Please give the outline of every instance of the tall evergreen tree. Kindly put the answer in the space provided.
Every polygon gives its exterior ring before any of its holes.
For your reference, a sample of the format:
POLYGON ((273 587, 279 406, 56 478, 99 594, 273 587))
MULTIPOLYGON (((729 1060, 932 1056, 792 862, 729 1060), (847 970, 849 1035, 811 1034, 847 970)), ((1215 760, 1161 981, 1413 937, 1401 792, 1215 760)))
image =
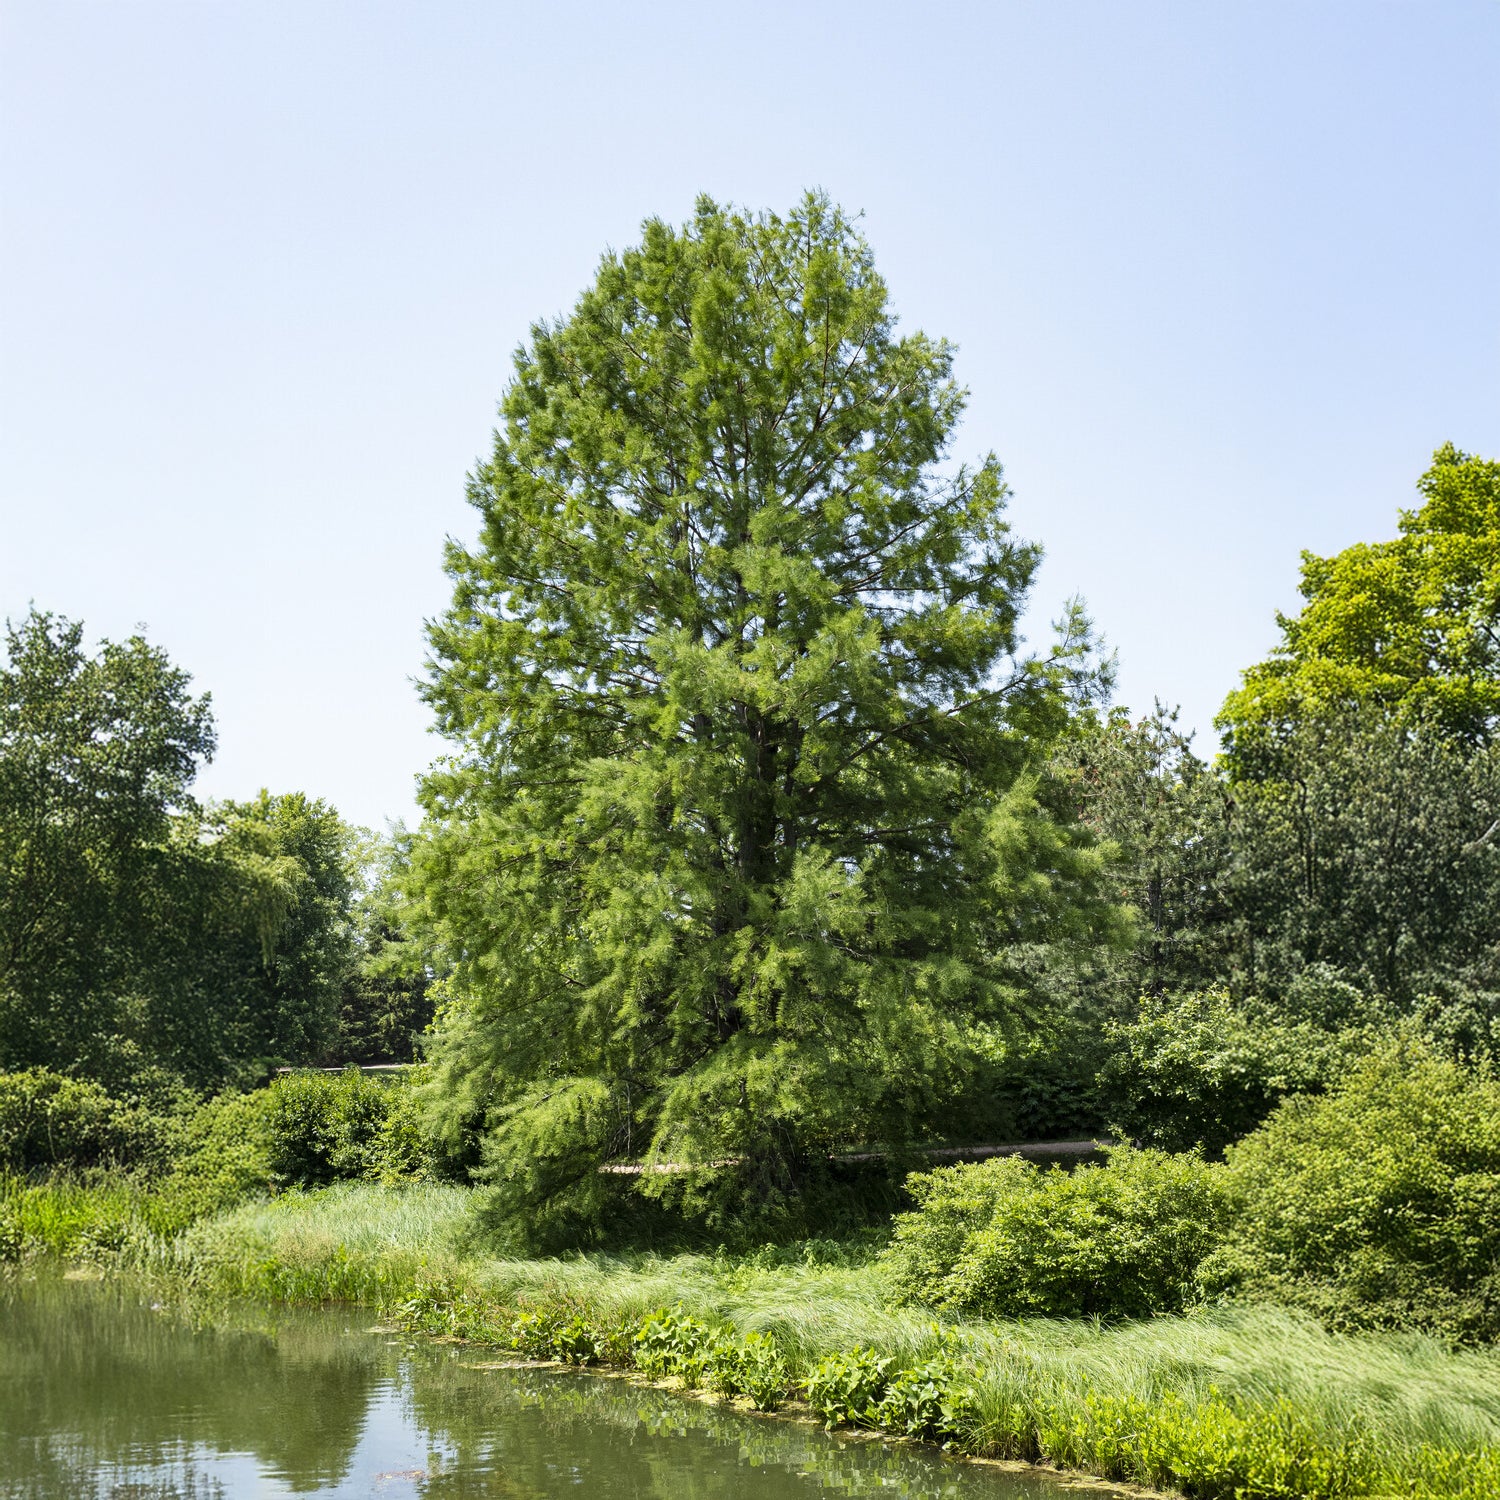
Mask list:
POLYGON ((608 256, 569 318, 534 327, 502 404, 503 425, 469 489, 483 526, 477 547, 450 546, 453 605, 433 627, 429 698, 456 752, 425 781, 428 831, 416 858, 434 921, 456 967, 446 986, 436 1093, 455 1117, 492 1108, 491 1163, 504 1207, 533 1223, 548 1204, 576 1236, 599 1205, 602 1163, 627 1158, 718 1165, 713 1171, 642 1174, 645 1192, 797 1195, 831 1145, 876 1137, 898 1145, 928 1127, 981 1042, 1025 1013, 1037 952, 1113 932, 1116 910, 1099 893, 1097 850, 1042 774, 1049 746, 1096 681, 1085 619, 1071 607, 1050 655, 1021 655, 1016 622, 1041 554, 1009 532, 999 463, 942 464, 965 402, 946 342, 898 333, 867 244, 838 209, 812 195, 787 217, 739 214, 704 199, 686 228, 648 221, 640 247, 608 256))

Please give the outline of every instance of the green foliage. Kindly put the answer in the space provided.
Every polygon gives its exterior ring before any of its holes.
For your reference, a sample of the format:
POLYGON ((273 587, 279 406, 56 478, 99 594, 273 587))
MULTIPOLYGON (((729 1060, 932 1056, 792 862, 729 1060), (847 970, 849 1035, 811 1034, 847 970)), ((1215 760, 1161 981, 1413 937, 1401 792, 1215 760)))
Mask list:
POLYGON ((426 925, 420 905, 410 897, 412 835, 398 823, 389 835, 367 840, 362 857, 363 883, 356 896, 353 918, 357 947, 356 961, 344 984, 338 1042, 328 1061, 360 1064, 417 1062, 420 1038, 431 1025, 435 1010, 434 983, 447 968, 426 925))
POLYGON ((121 1102, 94 1084, 33 1072, 0 1076, 0 1172, 7 1184, 1 1196, 8 1204, 4 1237, 16 1254, 40 1249, 69 1256, 125 1247, 148 1259, 194 1224, 292 1183, 347 1177, 392 1181, 436 1174, 445 1164, 425 1131, 414 1092, 404 1079, 378 1082, 352 1072, 336 1078, 318 1074, 288 1075, 262 1091, 223 1094, 205 1102, 186 1095, 169 1110, 152 1110, 139 1100, 121 1102))
POLYGON ((188 676, 139 636, 120 644, 104 642, 94 658, 82 650, 82 626, 33 610, 19 626, 5 627, 5 664, 0 667, 0 1068, 46 1066, 108 1077, 129 1069, 127 995, 154 925, 151 897, 171 839, 173 815, 192 806, 187 787, 215 744, 208 699, 189 695, 188 676))
POLYGON ((774 1338, 764 1332, 752 1329, 741 1336, 722 1331, 716 1336, 709 1368, 709 1377, 712 1388, 726 1395, 746 1397, 757 1410, 774 1411, 781 1405, 790 1390, 791 1380, 787 1361, 774 1338))
POLYGON ((1305 972, 1328 972, 1404 1014, 1425 1013, 1434 1032, 1464 1052, 1492 1052, 1500 1013, 1500 858, 1493 810, 1500 795, 1500 765, 1492 740, 1500 704, 1500 639, 1493 628, 1500 591, 1500 463, 1461 453, 1448 444, 1419 483, 1424 505, 1401 516, 1397 540, 1349 548, 1331 559, 1303 555, 1303 612, 1280 621, 1284 638, 1271 659, 1248 670, 1218 719, 1234 812, 1233 851, 1227 883, 1234 921, 1231 981, 1237 990, 1282 1001, 1305 972))
POLYGON ((1186 1494, 1266 1500, 1335 1500, 1369 1492, 1373 1474, 1364 1434, 1355 1429, 1331 1446, 1294 1404, 1284 1399, 1235 1405, 1216 1399, 1190 1405, 1174 1392, 1149 1398, 1085 1391, 1079 1407, 1057 1405, 1043 1412, 1037 1429, 1040 1455, 1062 1466, 1091 1468, 1109 1478, 1182 1489, 1186 1494))
POLYGON ((318 1186, 342 1179, 373 1179, 422 1174, 438 1166, 410 1085, 398 1080, 372 1077, 351 1068, 338 1073, 299 1072, 283 1075, 264 1091, 259 1112, 269 1176, 280 1185, 318 1186))
POLYGON ((1292 1024, 1233 1002, 1223 990, 1155 1000, 1144 998, 1134 1019, 1110 1026, 1113 1051, 1102 1070, 1100 1083, 1113 1132, 1166 1151, 1200 1150, 1213 1157, 1260 1125, 1283 1097, 1320 1090, 1329 1079, 1339 1076, 1365 1044, 1358 1035, 1336 1033, 1305 1022, 1292 1024))
POLYGON ((189 677, 139 637, 85 654, 81 626, 33 611, 19 628, 6 628, 7 665, 0 669, 0 1068, 50 1067, 125 1090, 166 1072, 205 1090, 250 1081, 264 1058, 311 1060, 333 1040, 340 992, 354 955, 349 916, 355 848, 351 833, 328 806, 295 794, 200 810, 187 788, 215 744, 208 699, 189 695, 189 677))
POLYGON ((684 1312, 679 1308, 673 1311, 661 1311, 646 1320, 636 1334, 633 1343, 635 1364, 644 1374, 657 1379, 676 1377, 689 1387, 705 1384, 706 1372, 712 1361, 715 1342, 714 1329, 684 1312))
POLYGON ((135 1180, 119 1175, 88 1174, 82 1177, 60 1176, 40 1182, 0 1173, 0 1246, 4 1246, 3 1258, 18 1260, 29 1254, 46 1253, 87 1261, 118 1256, 126 1247, 150 1234, 155 1198, 135 1180))
POLYGON ((192 1222, 227 1209, 245 1199, 267 1195, 273 1185, 267 1154, 263 1114, 264 1094, 228 1092, 182 1114, 171 1122, 170 1166, 166 1173, 149 1178, 153 1190, 171 1210, 158 1217, 157 1232, 175 1234, 192 1222))
POLYGON ((1304 1306, 1335 1326, 1420 1328, 1459 1340, 1493 1340, 1500 1335, 1500 1086, 1489 1072, 1465 1069, 1410 1039, 1377 1052, 1325 1097, 1287 1099, 1260 1129, 1229 1151, 1227 1184, 1238 1204, 1236 1230, 1203 1269, 1208 1284, 1304 1306))
POLYGON ((173 1112, 153 1112, 140 1101, 120 1101, 93 1084, 34 1073, 0 1076, 0 1131, 9 1131, 10 1159, 0 1156, 1 1197, 16 1254, 40 1251, 83 1258, 126 1250, 143 1252, 154 1241, 170 1239, 195 1221, 224 1210, 271 1187, 257 1096, 227 1095, 203 1104, 188 1098, 173 1112))
POLYGON ((38 1069, 0 1075, 0 1171, 26 1173, 56 1167, 80 1169, 105 1165, 128 1165, 160 1154, 163 1142, 163 1124, 141 1107, 113 1097, 98 1084, 38 1069))
POLYGON ((1284 1002, 1309 973, 1340 979, 1367 997, 1384 997, 1400 1012, 1432 1011, 1434 1022, 1466 1048, 1489 1049, 1500 997, 1500 850, 1494 812, 1500 801, 1500 747, 1467 747, 1426 724, 1385 722, 1352 712, 1298 721, 1235 786, 1234 862, 1230 882, 1238 929, 1235 979, 1240 989, 1284 1002))
POLYGON ((989 1316, 1143 1316, 1179 1310, 1194 1297, 1197 1266, 1223 1233, 1227 1215, 1220 1170, 1192 1157, 1114 1147, 1105 1166, 1042 1170, 1016 1157, 1002 1157, 913 1175, 907 1183, 918 1209, 897 1217, 887 1265, 896 1297, 989 1316))
POLYGON ((221 1050, 230 1057, 314 1062, 335 1043, 344 985, 354 966, 356 951, 351 916, 359 845, 355 834, 327 803, 298 793, 273 795, 264 790, 250 802, 217 804, 204 831, 214 863, 229 877, 220 880, 217 902, 206 913, 208 939, 202 952, 179 959, 177 969, 188 992, 199 997, 222 1037, 221 1050))
POLYGON ((1277 617, 1284 638, 1271 658, 1245 672, 1242 687, 1228 697, 1218 721, 1233 779, 1255 778, 1258 759, 1299 722, 1353 709, 1435 720, 1449 734, 1471 743, 1489 739, 1500 711, 1500 640, 1493 627, 1500 601, 1500 462, 1467 455, 1449 444, 1438 450, 1418 485, 1424 504, 1401 514, 1397 540, 1356 545, 1328 559, 1303 553, 1301 591, 1306 602, 1297 618, 1277 617))
POLYGON ((807 1399, 814 1412, 822 1418, 826 1425, 876 1426, 878 1409, 895 1373, 895 1361, 868 1348, 857 1348, 833 1354, 820 1361, 807 1374, 805 1385, 807 1399))
POLYGON ((957 1144, 1078 1139, 1103 1134, 1108 1124, 1098 1086, 1099 1071, 1110 1056, 1109 1042, 1097 1016, 1081 1006, 1042 1016, 1022 1033, 995 1038, 945 1104, 938 1124, 941 1139, 957 1144))
POLYGON ((1117 1002, 1212 984, 1223 970, 1227 909, 1225 881, 1232 807, 1221 779, 1192 751, 1192 736, 1178 728, 1177 712, 1157 703, 1152 713, 1134 723, 1125 709, 1079 715, 1055 755, 1059 772, 1068 783, 1082 820, 1114 854, 1110 870, 1121 900, 1135 911, 1138 921, 1135 944, 1130 949, 1104 955, 1103 972, 1088 975, 1087 990, 1096 997, 1102 991, 1117 1002))
POLYGON ((898 1371, 890 1380, 873 1410, 873 1425, 887 1432, 923 1441, 950 1440, 967 1428, 972 1418, 972 1394, 969 1384, 952 1358, 940 1358, 898 1371))
POLYGON ((699 1208, 800 1198, 825 1152, 851 1140, 903 1141, 928 1130, 988 1034, 1024 1013, 1038 957, 1114 936, 1119 914, 1099 893, 1100 857, 1043 766, 1073 704, 1096 684, 1085 622, 1073 609, 1050 656, 1022 655, 1016 625, 1040 554, 1009 534, 999 465, 942 466, 964 402, 947 344, 896 332, 870 251, 846 216, 817 196, 786 217, 741 215, 704 200, 686 228, 649 221, 641 246, 608 257, 569 318, 534 328, 502 403, 503 425, 469 492, 482 520, 478 546, 449 548, 454 604, 433 629, 431 701, 456 753, 424 783, 428 823, 414 860, 441 944, 459 957, 438 1019, 438 1097, 458 1112, 493 1111, 489 1165, 511 1218, 524 1225, 549 1201, 582 1227, 600 1211, 599 1164, 619 1159, 739 1164, 735 1174, 645 1173, 632 1189, 699 1208))

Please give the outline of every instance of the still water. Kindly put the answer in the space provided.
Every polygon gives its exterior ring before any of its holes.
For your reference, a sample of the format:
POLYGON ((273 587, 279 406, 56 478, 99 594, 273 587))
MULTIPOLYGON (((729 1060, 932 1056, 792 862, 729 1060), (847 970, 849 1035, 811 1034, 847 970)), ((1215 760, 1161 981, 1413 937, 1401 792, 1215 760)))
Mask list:
POLYGON ((210 1322, 186 1307, 154 1305, 149 1292, 116 1283, 0 1276, 0 1498, 17 1500, 257 1500, 266 1496, 425 1498, 574 1496, 574 1500, 783 1500, 827 1494, 917 1500, 1062 1500, 1063 1486, 1043 1475, 1012 1475, 950 1462, 933 1453, 825 1434, 815 1427, 743 1415, 614 1379, 562 1371, 482 1368, 482 1352, 400 1339, 369 1328, 369 1314, 241 1308, 215 1311, 210 1322))

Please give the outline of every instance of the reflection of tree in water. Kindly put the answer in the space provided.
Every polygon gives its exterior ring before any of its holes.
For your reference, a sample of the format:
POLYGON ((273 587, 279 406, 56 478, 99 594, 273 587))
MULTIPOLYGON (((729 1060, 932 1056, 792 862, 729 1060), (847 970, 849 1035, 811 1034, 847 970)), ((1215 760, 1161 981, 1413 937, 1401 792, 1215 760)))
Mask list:
MULTIPOLYGON (((152 1308, 146 1295, 112 1284, 79 1284, 27 1278, 0 1282, 0 1404, 7 1416, 0 1428, 0 1475, 13 1475, 39 1461, 57 1474, 70 1470, 82 1496, 111 1493, 75 1476, 118 1465, 120 1499, 137 1494, 197 1500, 214 1492, 198 1481, 185 1456, 198 1444, 222 1451, 253 1453, 298 1492, 334 1482, 347 1471, 371 1393, 383 1374, 381 1351, 366 1340, 345 1338, 336 1320, 287 1318, 274 1328, 196 1326, 152 1308), (131 1475, 175 1470, 177 1488, 131 1491, 131 1475)), ((76 1491, 60 1482, 34 1493, 67 1497, 76 1491)))
POLYGON ((894 1500, 1058 1500, 1063 1488, 1045 1475, 1017 1475, 951 1462, 930 1451, 826 1433, 815 1426, 753 1416, 619 1380, 534 1370, 473 1369, 472 1355, 416 1348, 404 1369, 414 1425, 451 1445, 453 1458, 422 1487, 426 1500, 464 1500, 484 1494, 542 1497, 571 1491, 612 1500, 691 1496, 693 1500, 778 1500, 824 1493, 889 1496, 894 1500))
POLYGON ((28 1451, 28 1473, 18 1476, 0 1473, 0 1500, 231 1500, 220 1481, 204 1474, 192 1463, 174 1467, 170 1472, 139 1480, 79 1470, 76 1451, 60 1452, 50 1439, 28 1451))

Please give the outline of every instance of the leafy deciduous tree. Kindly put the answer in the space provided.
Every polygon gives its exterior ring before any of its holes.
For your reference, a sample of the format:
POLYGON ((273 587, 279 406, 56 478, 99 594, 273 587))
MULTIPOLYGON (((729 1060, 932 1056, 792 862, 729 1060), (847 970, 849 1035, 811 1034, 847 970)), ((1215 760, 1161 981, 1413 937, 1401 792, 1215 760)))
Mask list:
POLYGON ((1236 920, 1236 987, 1278 998, 1295 993, 1301 975, 1335 973, 1367 995, 1386 997, 1398 1010, 1413 1011, 1431 996, 1452 1012, 1444 1026, 1472 1045, 1485 1040, 1500 1002, 1500 761, 1494 748, 1470 749, 1429 724, 1372 720, 1357 709, 1303 720, 1283 736, 1272 776, 1235 784, 1234 864, 1228 878, 1236 920))
POLYGON ((189 676, 139 636, 119 644, 105 642, 93 658, 83 650, 81 625, 33 610, 19 626, 6 626, 6 664, 0 671, 0 1065, 102 1066, 119 1026, 117 1000, 128 982, 149 921, 149 903, 141 900, 177 812, 192 808, 188 786, 215 743, 208 698, 189 694, 189 676))
POLYGON ((1298 617, 1278 616, 1284 639, 1270 658, 1245 672, 1241 687, 1228 697, 1218 720, 1234 779, 1259 775, 1258 763, 1296 722, 1330 711, 1398 711, 1402 716, 1419 715, 1470 743, 1488 739, 1500 717, 1500 462, 1471 456, 1448 444, 1435 453, 1432 465, 1417 483, 1425 504, 1400 516, 1400 536, 1388 542, 1355 545, 1327 559, 1304 552, 1301 589, 1306 602, 1298 617))
POLYGON ((410 894, 412 835, 399 824, 390 835, 371 840, 364 851, 364 884, 355 897, 354 921, 357 946, 356 961, 344 987, 336 1061, 363 1063, 405 1063, 417 1060, 419 1039, 430 1027, 434 1015, 433 985, 445 966, 423 924, 421 906, 410 894))
POLYGON ((190 782, 215 745, 209 699, 190 695, 188 675, 140 637, 85 653, 81 626, 35 611, 7 634, 7 665, 0 672, 0 1067, 44 1066, 119 1082, 156 1068, 203 1085, 224 1081, 258 1059, 313 1060, 337 1028, 339 992, 351 964, 352 835, 330 807, 297 794, 221 805, 205 813, 190 796, 190 782))
POLYGON ((1110 972, 1102 984, 1114 1001, 1132 1004, 1142 995, 1159 996, 1210 985, 1223 970, 1226 909, 1223 873, 1228 856, 1229 802, 1222 780, 1192 751, 1192 737, 1179 729, 1176 712, 1157 704, 1153 713, 1134 723, 1125 709, 1080 716, 1058 752, 1058 763, 1073 787, 1081 815, 1096 837, 1116 851, 1111 867, 1122 899, 1139 914, 1139 937, 1133 949, 1111 956, 1110 972))

